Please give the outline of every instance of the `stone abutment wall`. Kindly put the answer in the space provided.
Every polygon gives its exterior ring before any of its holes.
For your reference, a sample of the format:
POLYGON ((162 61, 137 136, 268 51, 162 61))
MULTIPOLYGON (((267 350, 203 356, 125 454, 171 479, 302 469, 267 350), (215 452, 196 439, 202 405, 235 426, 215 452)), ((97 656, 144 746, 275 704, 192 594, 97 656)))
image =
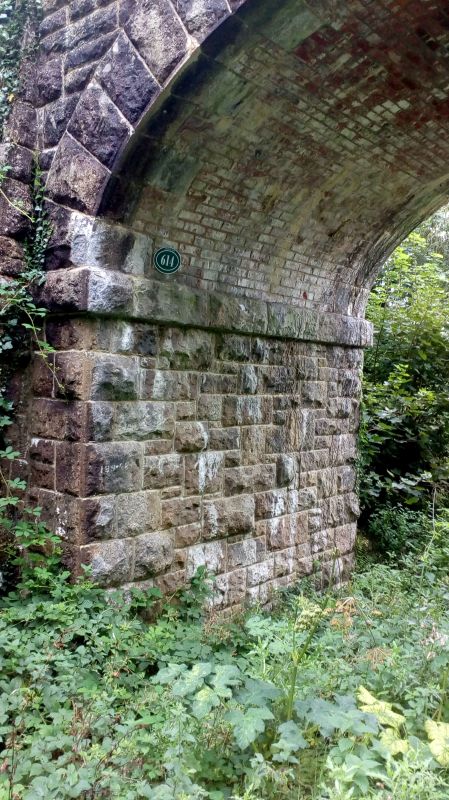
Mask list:
MULTIPOLYGON (((348 574, 358 514, 354 465, 362 352, 359 346, 370 333, 365 323, 337 317, 311 318, 273 305, 246 301, 245 306, 225 297, 176 288, 142 278, 134 280, 134 301, 146 305, 148 317, 159 317, 160 323, 128 318, 55 318, 47 324, 47 339, 57 350, 54 366, 64 390, 59 389, 49 368, 41 361, 35 362, 32 386, 30 468, 35 500, 43 507, 47 521, 69 543, 75 560, 92 564, 94 576, 105 585, 154 583, 167 592, 179 587, 203 564, 217 576, 217 605, 225 606, 251 599, 266 602, 272 590, 320 569, 348 574), (233 320, 233 312, 240 310, 240 327, 233 320), (309 326, 311 341, 303 340, 309 326)), ((102 296, 97 285, 94 298, 102 296)))

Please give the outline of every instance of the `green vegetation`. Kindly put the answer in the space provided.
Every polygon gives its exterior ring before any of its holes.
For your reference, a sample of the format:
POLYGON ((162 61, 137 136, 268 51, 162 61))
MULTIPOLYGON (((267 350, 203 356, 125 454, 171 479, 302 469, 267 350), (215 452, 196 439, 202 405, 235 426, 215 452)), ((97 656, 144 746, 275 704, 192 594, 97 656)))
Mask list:
POLYGON ((392 255, 371 295, 367 315, 375 327, 375 346, 366 352, 364 382, 363 418, 360 439, 360 490, 363 509, 362 523, 384 553, 389 552, 399 555, 413 547, 419 549, 429 527, 422 515, 413 516, 412 508, 431 518, 434 506, 443 507, 448 504, 449 474, 449 319, 447 311, 449 302, 449 276, 448 263, 444 257, 433 250, 435 244, 447 249, 446 239, 449 230, 446 214, 441 213, 430 223, 426 223, 409 237, 392 255))
POLYGON ((3 748, 0 778, 1 800, 92 798, 183 800, 203 798, 245 800, 367 800, 443 800, 449 794, 449 616, 449 521, 438 519, 422 555, 405 558, 400 567, 378 564, 356 575, 350 585, 319 595, 310 586, 285 594, 271 615, 254 608, 231 618, 202 617, 200 606, 208 580, 199 574, 190 590, 162 604, 156 589, 148 594, 105 593, 84 581, 71 586, 55 567, 40 572, 40 588, 23 582, 20 591, 4 600, 0 616, 0 734, 3 748))

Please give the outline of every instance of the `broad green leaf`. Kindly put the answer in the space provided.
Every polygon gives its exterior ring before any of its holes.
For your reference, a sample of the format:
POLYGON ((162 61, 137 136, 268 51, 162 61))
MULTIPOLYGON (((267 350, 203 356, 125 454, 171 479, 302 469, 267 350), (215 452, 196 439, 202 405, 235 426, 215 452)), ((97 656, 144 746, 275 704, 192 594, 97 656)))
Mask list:
POLYGON ((232 687, 238 686, 242 681, 241 672, 237 666, 230 664, 223 665, 217 665, 215 668, 215 673, 212 679, 212 684, 216 693, 221 697, 226 698, 232 697, 232 687))
POLYGON ((275 719, 272 713, 267 707, 250 707, 245 711, 237 710, 229 712, 227 719, 232 725, 235 739, 239 747, 243 750, 253 743, 259 734, 263 733, 265 729, 265 721, 275 719))
POLYGON ((214 708, 220 704, 220 696, 210 687, 205 684, 196 694, 192 706, 192 714, 199 719, 205 717, 214 708))
POLYGON ((405 717, 397 713, 392 710, 392 704, 385 701, 377 700, 365 687, 360 686, 358 690, 357 695, 360 705, 361 710, 374 715, 381 724, 396 729, 405 722, 405 717))
POLYGON ((174 683, 172 687, 173 696, 184 697, 194 694, 204 683, 204 678, 212 672, 212 664, 199 662, 193 665, 193 666, 189 671, 185 671, 174 683))
POLYGON ((299 750, 307 748, 308 744, 302 735, 299 726, 293 721, 288 721, 281 724, 278 728, 280 735, 278 741, 273 744, 272 749, 275 754, 273 756, 273 761, 294 763, 298 763, 293 754, 299 750))
POLYGON ((435 759, 442 767, 449 767, 449 724, 447 723, 430 720, 426 720, 425 725, 425 729, 429 739, 429 747, 435 759))
POLYGON ((400 754, 405 754, 409 749, 409 744, 407 740, 397 736, 396 730, 392 728, 386 728, 381 734, 379 738, 382 743, 393 757, 400 754))

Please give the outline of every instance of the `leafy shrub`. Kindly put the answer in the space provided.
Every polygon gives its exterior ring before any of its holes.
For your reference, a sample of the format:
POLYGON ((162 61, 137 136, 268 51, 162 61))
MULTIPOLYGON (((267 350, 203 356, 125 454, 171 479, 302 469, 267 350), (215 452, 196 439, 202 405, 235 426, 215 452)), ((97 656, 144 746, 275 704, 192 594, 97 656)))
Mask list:
POLYGON ((431 535, 432 530, 430 521, 426 514, 398 506, 385 505, 380 507, 371 514, 368 524, 368 533, 377 548, 383 555, 387 555, 397 560, 408 553, 415 553, 423 550, 431 535))
POLYGON ((118 590, 107 594, 87 581, 72 585, 61 576, 39 591, 10 594, 0 609, 0 738, 1 742, 0 799, 9 800, 120 798, 162 800, 350 800, 409 800, 441 800, 449 794, 449 588, 447 578, 449 559, 449 521, 444 516, 437 520, 424 550, 404 559, 403 570, 380 563, 355 577, 351 586, 318 595, 313 589, 288 591, 270 616, 254 608, 227 618, 205 617, 201 608, 210 578, 204 574, 197 575, 192 586, 168 605, 156 590, 128 595, 118 590), (156 606, 160 612, 151 626, 144 620, 156 606))
MULTIPOLYGON (((392 255, 371 295, 366 315, 374 323, 375 339, 374 347, 366 352, 364 378, 364 396, 360 442, 360 489, 365 519, 380 505, 412 505, 425 510, 436 486, 442 498, 447 494, 449 458, 449 329, 447 310, 449 297, 447 268, 442 256, 433 251, 425 236, 415 231, 392 255)), ((429 236, 430 226, 423 226, 422 232, 429 236)))

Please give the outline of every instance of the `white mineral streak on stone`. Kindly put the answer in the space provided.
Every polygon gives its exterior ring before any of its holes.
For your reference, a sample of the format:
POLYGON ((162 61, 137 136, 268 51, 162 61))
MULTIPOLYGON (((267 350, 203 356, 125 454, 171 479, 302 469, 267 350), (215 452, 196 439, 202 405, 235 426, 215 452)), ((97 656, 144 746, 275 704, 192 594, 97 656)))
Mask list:
POLYGON ((67 513, 66 509, 62 514, 60 507, 56 505, 56 520, 57 522, 55 530, 56 535, 60 536, 61 538, 65 538, 66 534, 67 513))
POLYGON ((127 350, 131 349, 133 336, 133 327, 129 324, 125 323, 123 329, 120 342, 120 348, 123 350, 127 350))
POLYGON ((222 455, 219 453, 213 452, 209 452, 200 455, 198 459, 199 489, 200 494, 204 493, 207 483, 213 480, 216 476, 222 464, 222 455))
POLYGON ((214 537, 219 531, 218 518, 218 514, 217 509, 213 504, 208 507, 208 519, 211 533, 214 537))

